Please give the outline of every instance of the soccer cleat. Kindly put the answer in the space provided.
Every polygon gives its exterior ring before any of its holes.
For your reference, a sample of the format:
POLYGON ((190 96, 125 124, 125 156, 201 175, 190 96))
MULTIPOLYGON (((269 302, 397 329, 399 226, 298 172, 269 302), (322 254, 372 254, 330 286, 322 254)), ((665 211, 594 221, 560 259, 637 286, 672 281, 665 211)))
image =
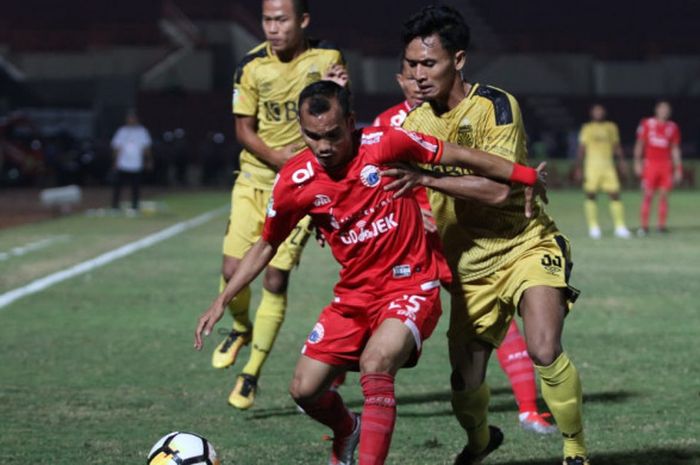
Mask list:
POLYGON ((614 233, 616 237, 624 239, 628 239, 632 236, 631 235, 630 231, 624 226, 620 226, 615 228, 615 232, 614 233))
POLYGON ((238 376, 236 384, 234 388, 231 392, 228 399, 228 403, 232 406, 240 410, 246 410, 253 406, 257 389, 257 379, 255 376, 243 373, 238 376))
POLYGON ((527 412, 519 414, 519 420, 521 427, 525 430, 540 434, 552 434, 557 432, 557 427, 549 423, 544 417, 548 414, 542 415, 535 411, 527 412))
POLYGON ((497 427, 493 426, 489 426, 489 434, 490 432, 489 442, 485 449, 480 453, 476 455, 468 451, 467 445, 456 458, 453 465, 476 465, 481 464, 482 460, 486 458, 489 454, 498 448, 503 442, 504 436, 501 430, 497 427))
POLYGON ((640 227, 637 231, 636 233, 638 237, 644 237, 648 236, 649 232, 649 230, 648 228, 640 227))
POLYGON ((566 457, 562 463, 562 465, 590 465, 590 461, 587 458, 579 456, 575 456, 577 457, 566 457))
POLYGON ((361 416, 353 413, 355 424, 353 430, 350 435, 344 438, 334 438, 332 448, 331 455, 329 459, 329 465, 355 465, 354 453, 359 443, 361 426, 361 416))
POLYGON ((594 226, 589 228, 589 237, 596 240, 601 239, 602 235, 601 229, 597 226, 594 226))
POLYGON ((238 353, 242 347, 249 344, 252 336, 250 331, 243 333, 233 330, 231 330, 227 335, 227 336, 216 348, 212 355, 212 366, 215 368, 227 368, 235 363, 238 353))

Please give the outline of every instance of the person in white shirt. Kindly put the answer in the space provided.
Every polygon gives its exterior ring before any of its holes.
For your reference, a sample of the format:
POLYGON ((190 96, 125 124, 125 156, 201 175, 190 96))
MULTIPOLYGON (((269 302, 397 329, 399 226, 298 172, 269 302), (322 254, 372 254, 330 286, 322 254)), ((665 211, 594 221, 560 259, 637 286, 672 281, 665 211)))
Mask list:
POLYGON ((123 184, 130 184, 132 209, 139 210, 139 195, 142 172, 146 169, 151 169, 152 164, 151 155, 151 149, 152 141, 146 128, 141 125, 135 112, 129 111, 126 117, 126 124, 118 129, 112 139, 111 144, 113 154, 115 174, 112 202, 112 208, 119 209, 121 189, 123 184))

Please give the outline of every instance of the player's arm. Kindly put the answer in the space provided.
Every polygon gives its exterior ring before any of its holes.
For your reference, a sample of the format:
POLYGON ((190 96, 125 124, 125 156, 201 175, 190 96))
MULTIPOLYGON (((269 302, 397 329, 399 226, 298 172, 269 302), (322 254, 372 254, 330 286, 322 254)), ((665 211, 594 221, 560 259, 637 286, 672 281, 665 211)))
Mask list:
POLYGON ((278 248, 261 238, 253 246, 245 255, 235 273, 228 282, 225 288, 206 311, 201 315, 198 321, 194 336, 194 348, 200 351, 203 345, 202 334, 207 337, 211 332, 216 323, 220 320, 224 313, 226 307, 235 296, 258 276, 272 259, 278 248))
POLYGON ((682 155, 680 145, 679 143, 674 143, 671 147, 671 151, 673 166, 673 179, 675 184, 678 185, 682 182, 682 155))
POLYGON ((643 170, 643 161, 644 143, 642 139, 638 138, 635 142, 633 150, 634 162, 634 170, 637 177, 641 177, 643 170))
POLYGON ((394 197, 400 197, 416 186, 423 186, 457 198, 476 201, 490 205, 498 205, 504 202, 510 195, 510 185, 479 176, 449 176, 441 173, 421 169, 412 165, 401 164, 385 170, 381 174, 397 178, 385 186, 385 190, 396 190, 394 197))
POLYGON ((582 172, 583 168, 583 164, 586 154, 586 149, 585 145, 581 142, 579 142, 577 149, 576 155, 576 159, 574 173, 574 177, 576 182, 580 182, 583 176, 582 172))
POLYGON ((287 160, 293 156, 301 148, 298 143, 290 145, 277 150, 271 148, 261 139, 257 132, 257 115, 252 116, 247 115, 235 114, 235 129, 238 142, 247 150, 255 155, 261 160, 272 167, 278 170, 282 167, 287 160))

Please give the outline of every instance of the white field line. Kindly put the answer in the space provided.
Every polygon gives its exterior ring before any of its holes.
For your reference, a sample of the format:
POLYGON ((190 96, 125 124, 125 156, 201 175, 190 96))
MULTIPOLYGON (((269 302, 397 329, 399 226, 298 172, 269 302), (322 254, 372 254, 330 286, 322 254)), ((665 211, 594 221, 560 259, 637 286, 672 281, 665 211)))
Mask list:
POLYGON ((51 236, 47 238, 20 246, 14 247, 6 252, 0 252, 0 261, 4 261, 13 257, 22 256, 35 251, 45 248, 58 242, 64 241, 69 239, 70 235, 60 235, 58 236, 51 236))
POLYGON ((58 283, 108 264, 142 249, 146 248, 173 237, 183 232, 204 224, 228 209, 228 207, 223 207, 205 213, 189 220, 181 222, 155 233, 107 252, 96 257, 31 282, 23 286, 0 295, 0 310, 17 300, 26 296, 40 292, 58 283))

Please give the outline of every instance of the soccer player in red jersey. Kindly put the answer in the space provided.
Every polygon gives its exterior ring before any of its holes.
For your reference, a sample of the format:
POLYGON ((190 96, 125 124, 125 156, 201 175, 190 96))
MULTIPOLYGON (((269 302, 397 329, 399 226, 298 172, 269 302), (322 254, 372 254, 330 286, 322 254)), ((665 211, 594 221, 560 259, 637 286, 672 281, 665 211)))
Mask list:
POLYGON ((674 184, 679 184, 682 179, 681 151, 680 147, 681 137, 678 125, 670 119, 672 109, 669 101, 661 100, 656 104, 654 117, 646 118, 641 121, 637 131, 637 138, 634 149, 634 166, 636 175, 642 179, 643 200, 640 213, 641 219, 641 226, 637 234, 643 236, 649 233, 649 214, 655 192, 659 190, 658 225, 659 232, 667 232, 668 196, 674 184))
MULTIPOLYGON (((537 401, 537 390, 535 372, 532 360, 527 352, 527 346, 514 318, 503 342, 496 350, 497 358, 502 369, 508 378, 519 410, 519 424, 526 430, 541 434, 552 434, 557 431, 557 427, 548 422, 545 417, 538 412, 537 401)), ((403 102, 388 109, 374 119, 373 126, 388 126, 401 127, 411 109, 422 103, 420 90, 416 81, 410 74, 402 53, 401 60, 401 72, 396 75, 396 79, 405 97, 403 102)), ((462 190, 463 195, 488 204, 497 205, 508 190, 503 184, 482 178, 478 184, 464 184, 462 190)), ((440 241, 435 220, 432 213, 426 190, 423 186, 414 187, 414 193, 420 205, 424 220, 425 229, 429 233, 431 240, 440 241)))
POLYGON ((341 266, 340 279, 334 289, 334 301, 322 311, 302 350, 290 388, 291 395, 309 416, 332 429, 334 436, 330 464, 354 465, 354 449, 360 444, 359 465, 385 464, 396 417, 394 377, 399 368, 416 364, 423 342, 432 334, 441 313, 439 286, 450 281, 444 257, 432 246, 424 232, 419 205, 412 195, 398 198, 383 188, 393 180, 380 175, 381 168, 393 162, 447 163, 466 167, 484 176, 530 185, 529 196, 544 195, 543 173, 483 152, 442 142, 435 138, 396 128, 383 127, 355 130, 347 90, 332 82, 320 81, 307 87, 299 97, 300 123, 307 149, 286 163, 280 172, 274 187, 261 239, 249 250, 224 290, 199 320, 195 332, 195 348, 202 349, 202 334, 209 334, 232 298, 261 272, 299 219, 310 214, 341 266), (362 420, 347 409, 338 393, 327 388, 331 381, 346 370, 359 368, 365 401, 362 420))

